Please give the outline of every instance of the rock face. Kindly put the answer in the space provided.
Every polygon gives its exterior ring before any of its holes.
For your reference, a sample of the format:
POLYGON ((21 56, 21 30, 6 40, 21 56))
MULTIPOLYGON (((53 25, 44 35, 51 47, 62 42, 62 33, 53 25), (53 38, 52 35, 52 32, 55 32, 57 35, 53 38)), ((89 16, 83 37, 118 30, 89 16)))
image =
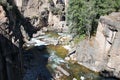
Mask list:
MULTIPOLYGON (((13 35, 14 31, 15 30, 11 30, 14 29, 12 25, 11 26, 7 24, 9 24, 10 23, 9 18, 7 15, 6 17, 7 13, 5 10, 5 7, 4 7, 0 5, 0 80, 7 80, 9 79, 13 80, 19 78, 19 80, 20 80, 20 79, 19 74, 20 76, 20 71, 19 73, 20 70, 15 68, 15 67, 13 69, 13 66, 18 66, 19 65, 20 67, 20 63, 18 58, 17 56, 19 55, 16 53, 19 53, 19 49, 18 48, 19 44, 18 44, 19 42, 17 37, 16 39, 14 33, 13 35), (14 78, 12 77, 15 76, 14 78), (14 58, 15 56, 16 58, 14 58), (13 65, 14 64, 16 65, 13 65)), ((18 34, 16 31, 16 35, 18 34)))
MULTIPOLYGON (((22 11, 22 9, 19 3, 19 0, 16 0, 18 2, 14 2, 15 0, 9 0, 4 4, 8 4, 10 5, 5 5, 1 3, 0 8, 0 80, 29 80, 29 79, 23 79, 23 77, 22 77, 25 70, 25 68, 23 66, 25 63, 25 61, 27 64, 27 61, 23 59, 25 59, 25 54, 24 56, 25 51, 22 46, 23 46, 23 43, 28 41, 36 31, 35 27, 32 25, 29 19, 24 17, 22 11), (14 4, 16 3, 16 5, 14 4), (5 6, 2 6, 3 5, 5 6), (19 7, 16 7, 17 6, 19 7)), ((42 69, 43 71, 40 70, 39 72, 43 72, 47 71, 48 72, 46 72, 48 75, 45 74, 47 79, 43 79, 46 80, 50 79, 51 76, 48 71, 44 66, 44 68, 42 69), (48 77, 49 75, 50 75, 50 77, 48 77)), ((39 58, 43 60, 38 61, 45 62, 46 65, 47 64, 46 59, 43 59, 39 57, 39 58), (41 61, 44 60, 46 61, 41 61)), ((42 49, 44 48, 40 48, 38 49, 42 49)), ((43 51, 38 51, 41 52, 43 51)), ((29 53, 31 52, 26 52, 29 53)), ((39 74, 38 71, 37 73, 39 74)), ((35 62, 37 62, 36 60, 35 62)), ((43 63, 39 63, 41 64, 43 63)), ((26 78, 26 76, 24 77, 26 78)), ((33 78, 29 78, 31 79, 33 78)), ((33 80, 35 80, 34 78, 33 80)))
POLYGON ((37 28, 40 29, 44 27, 46 27, 49 29, 47 30, 52 30, 58 32, 66 32, 68 31, 68 27, 66 26, 65 17, 65 8, 67 5, 67 1, 61 0, 28 0, 24 1, 20 0, 15 0, 17 7, 20 9, 24 16, 25 17, 29 19, 30 19, 31 23, 37 28))
POLYGON ((107 70, 113 73, 109 76, 116 76, 120 78, 120 61, 119 63, 120 57, 120 28, 120 14, 119 12, 117 13, 112 13, 109 15, 105 16, 101 16, 99 22, 96 35, 94 38, 94 39, 89 40, 85 40, 81 41, 77 47, 77 52, 76 50, 78 62, 79 63, 95 71, 98 71, 107 70))
POLYGON ((6 22, 6 19, 5 14, 6 16, 5 12, 6 11, 4 11, 2 6, 0 6, 0 23, 6 22))
POLYGON ((24 1, 20 0, 15 0, 15 4, 20 8, 22 7, 22 2, 24 1))

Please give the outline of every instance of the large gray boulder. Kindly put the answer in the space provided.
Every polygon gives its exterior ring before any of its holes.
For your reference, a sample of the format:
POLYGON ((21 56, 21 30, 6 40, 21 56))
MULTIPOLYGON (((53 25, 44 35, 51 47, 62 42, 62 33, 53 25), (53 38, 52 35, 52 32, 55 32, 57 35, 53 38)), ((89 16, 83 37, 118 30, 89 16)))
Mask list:
POLYGON ((76 49, 78 63, 79 63, 93 70, 98 72, 103 70, 107 70, 113 73, 113 74, 109 76, 115 76, 120 78, 120 61, 119 63, 120 59, 120 14, 119 12, 117 13, 111 13, 110 15, 102 16, 100 17, 98 26, 96 36, 90 40, 84 40, 79 43, 77 47, 77 51, 76 49))

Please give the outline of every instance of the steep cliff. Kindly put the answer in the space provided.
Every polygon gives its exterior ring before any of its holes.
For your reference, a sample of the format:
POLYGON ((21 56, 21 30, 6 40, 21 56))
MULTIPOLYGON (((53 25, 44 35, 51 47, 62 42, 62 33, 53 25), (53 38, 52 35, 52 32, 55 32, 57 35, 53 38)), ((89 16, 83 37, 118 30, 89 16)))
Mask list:
POLYGON ((31 23, 37 28, 42 29, 40 28, 47 27, 49 31, 50 30, 61 32, 66 32, 68 28, 66 27, 65 16, 66 15, 65 8, 66 7, 68 3, 66 1, 62 0, 32 0, 22 1, 22 2, 18 0, 16 0, 17 4, 17 5, 25 17, 29 18, 31 23), (22 5, 20 4, 23 3, 22 5))
POLYGON ((50 30, 58 32, 64 32, 68 31, 66 26, 65 19, 65 4, 64 0, 2 0, 4 1, 0 2, 0 80, 31 80, 29 79, 34 80, 39 77, 37 76, 39 75, 42 77, 38 78, 41 80, 41 78, 44 80, 51 80, 52 76, 51 75, 46 67, 47 61, 48 61, 48 57, 42 57, 47 53, 49 53, 45 50, 43 50, 44 47, 35 47, 33 52, 30 52, 33 50, 26 52, 27 51, 23 48, 23 44, 29 41, 33 36, 33 34, 36 34, 40 35, 39 32, 43 30, 43 28, 48 29, 44 31, 50 30), (28 65, 29 59, 31 59, 31 55, 35 57, 33 61, 28 65), (31 67, 31 66, 30 64, 33 64, 35 66, 33 67, 31 67), (45 53, 43 56, 42 53, 45 53), (30 67, 32 68, 30 70, 29 69, 30 67), (27 69, 26 67, 27 64, 27 69), (41 51, 41 55, 40 53, 41 51), (27 58, 26 56, 27 54, 27 58))
POLYGON ((81 64, 95 71, 102 71, 106 70, 110 73, 105 76, 109 77, 113 77, 115 76, 120 77, 120 61, 119 63, 120 57, 119 52, 120 48, 119 50, 120 42, 120 14, 119 12, 117 13, 114 12, 108 15, 104 16, 102 16, 100 17, 98 26, 96 36, 90 40, 85 40, 81 41, 77 47, 77 56, 78 54, 77 58, 80 64, 81 64))

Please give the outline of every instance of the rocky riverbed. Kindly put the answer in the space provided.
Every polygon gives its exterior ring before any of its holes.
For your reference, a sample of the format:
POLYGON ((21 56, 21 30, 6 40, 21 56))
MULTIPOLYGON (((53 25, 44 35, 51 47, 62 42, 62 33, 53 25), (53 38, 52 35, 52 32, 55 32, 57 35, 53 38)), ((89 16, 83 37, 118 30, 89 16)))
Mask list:
MULTIPOLYGON (((62 37, 60 38, 64 37, 69 38, 69 35, 63 33, 59 34, 61 33, 48 32, 50 33, 46 33, 45 35, 39 36, 30 40, 27 44, 26 42, 26 47, 29 49, 34 46, 38 46, 45 45, 47 46, 47 49, 49 53, 49 57, 48 55, 43 55, 47 57, 48 57, 48 62, 47 67, 52 74, 53 78, 56 80, 102 80, 102 79, 104 80, 105 78, 100 76, 99 73, 95 72, 92 71, 77 63, 76 58, 75 49, 71 48, 73 47, 73 45, 67 44, 65 43, 69 43, 64 41, 60 43, 59 42, 59 38, 62 37), (73 50, 73 54, 72 52, 73 50)), ((112 77, 111 79, 109 80, 112 80, 112 77)), ((117 80, 115 79, 113 79, 113 80, 117 80)))

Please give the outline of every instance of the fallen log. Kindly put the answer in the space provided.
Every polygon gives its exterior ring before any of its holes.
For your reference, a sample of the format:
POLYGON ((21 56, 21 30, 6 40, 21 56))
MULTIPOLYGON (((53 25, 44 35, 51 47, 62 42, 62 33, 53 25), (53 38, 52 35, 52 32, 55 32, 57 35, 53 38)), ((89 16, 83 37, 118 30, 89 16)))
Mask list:
POLYGON ((55 64, 54 63, 54 68, 55 68, 63 73, 64 75, 69 76, 70 76, 70 73, 69 73, 60 66, 59 66, 55 64))

